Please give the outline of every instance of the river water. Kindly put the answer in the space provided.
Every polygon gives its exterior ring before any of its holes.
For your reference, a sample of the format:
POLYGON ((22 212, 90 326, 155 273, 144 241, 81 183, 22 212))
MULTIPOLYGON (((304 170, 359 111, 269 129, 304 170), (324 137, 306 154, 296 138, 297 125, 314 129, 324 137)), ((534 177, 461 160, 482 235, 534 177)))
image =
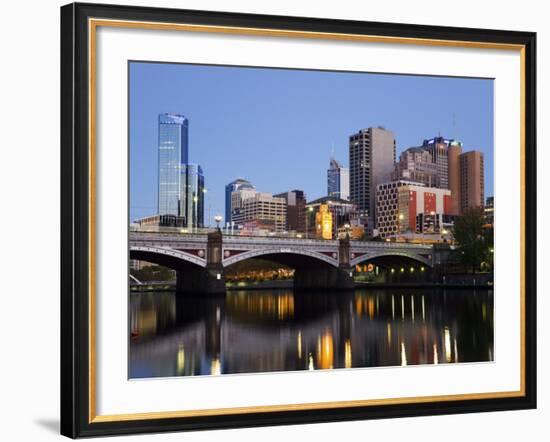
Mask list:
POLYGON ((353 292, 315 293, 294 293, 292 289, 230 291, 222 298, 191 298, 171 292, 130 293, 129 365, 129 378, 135 378, 307 370, 493 361, 493 293, 489 290, 459 289, 430 289, 358 289, 353 292))

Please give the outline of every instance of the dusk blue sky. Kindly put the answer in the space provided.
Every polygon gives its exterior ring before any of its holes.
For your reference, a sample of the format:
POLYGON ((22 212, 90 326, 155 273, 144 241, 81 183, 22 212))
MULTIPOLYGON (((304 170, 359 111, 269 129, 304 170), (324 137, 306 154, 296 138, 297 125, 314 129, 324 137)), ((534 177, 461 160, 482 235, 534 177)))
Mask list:
POLYGON ((212 222, 215 214, 224 214, 224 189, 226 184, 238 177, 248 179, 260 191, 277 193, 293 189, 305 190, 308 201, 326 195, 326 173, 333 148, 335 158, 348 167, 348 136, 360 129, 379 125, 394 132, 397 144, 397 155, 408 147, 420 145, 423 140, 437 135, 462 140, 465 150, 481 150, 485 156, 485 196, 493 195, 493 80, 358 73, 131 62, 130 67, 130 220, 157 213, 157 174, 158 114, 166 112, 181 113, 189 119, 189 160, 202 166, 208 191, 205 200, 205 223, 212 222))

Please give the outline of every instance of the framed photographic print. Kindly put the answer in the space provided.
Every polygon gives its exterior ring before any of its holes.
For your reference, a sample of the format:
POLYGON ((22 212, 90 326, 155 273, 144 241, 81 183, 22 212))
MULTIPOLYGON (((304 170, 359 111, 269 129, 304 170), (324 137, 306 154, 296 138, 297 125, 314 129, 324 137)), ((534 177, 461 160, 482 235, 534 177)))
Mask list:
POLYGON ((536 404, 536 245, 535 33, 105 5, 71 4, 61 8, 61 269, 61 433, 70 437, 304 423, 535 408, 536 404))

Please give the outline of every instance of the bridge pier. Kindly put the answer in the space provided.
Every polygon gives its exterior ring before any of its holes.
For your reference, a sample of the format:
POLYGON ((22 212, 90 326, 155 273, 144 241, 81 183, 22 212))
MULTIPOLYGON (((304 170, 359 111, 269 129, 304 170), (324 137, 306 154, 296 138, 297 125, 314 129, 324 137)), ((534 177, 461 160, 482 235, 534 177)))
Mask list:
POLYGON ((433 256, 432 254, 433 269, 432 273, 433 277, 433 282, 438 283, 444 282, 444 276, 446 273, 446 264, 449 258, 451 251, 450 246, 446 243, 441 244, 434 244, 433 247, 433 256))
POLYGON ((294 288, 297 290, 350 290, 355 288, 352 269, 350 261, 350 244, 349 235, 346 238, 339 241, 339 267, 308 267, 296 269, 294 275, 294 288))
POLYGON ((338 289, 355 289, 355 284, 353 276, 353 272, 351 262, 351 247, 349 234, 346 234, 345 238, 339 240, 339 254, 338 252, 339 262, 338 272, 337 279, 338 289))
POLYGON ((219 228, 215 231, 208 234, 207 245, 207 259, 206 268, 202 268, 194 267, 177 272, 177 291, 181 293, 190 294, 223 295, 226 293, 224 269, 222 263, 222 234, 219 228))

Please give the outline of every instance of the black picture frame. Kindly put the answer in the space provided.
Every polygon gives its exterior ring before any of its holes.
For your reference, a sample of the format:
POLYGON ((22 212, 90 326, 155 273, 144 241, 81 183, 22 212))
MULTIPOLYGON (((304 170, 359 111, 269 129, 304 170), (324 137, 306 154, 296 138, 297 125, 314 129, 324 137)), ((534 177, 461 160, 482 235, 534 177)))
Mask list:
POLYGON ((432 415, 536 408, 536 187, 536 33, 525 32, 339 20, 156 8, 74 3, 61 7, 61 434, 72 438, 137 433, 229 428, 432 415), (90 257, 92 252, 89 235, 91 190, 89 184, 90 162, 88 147, 90 137, 89 122, 89 18, 98 18, 166 23, 180 23, 262 29, 273 29, 325 33, 385 36, 389 37, 521 45, 524 52, 524 214, 524 278, 522 282, 524 293, 524 396, 429 402, 247 413, 210 416, 149 418, 134 420, 95 421, 91 419, 90 374, 90 257))

